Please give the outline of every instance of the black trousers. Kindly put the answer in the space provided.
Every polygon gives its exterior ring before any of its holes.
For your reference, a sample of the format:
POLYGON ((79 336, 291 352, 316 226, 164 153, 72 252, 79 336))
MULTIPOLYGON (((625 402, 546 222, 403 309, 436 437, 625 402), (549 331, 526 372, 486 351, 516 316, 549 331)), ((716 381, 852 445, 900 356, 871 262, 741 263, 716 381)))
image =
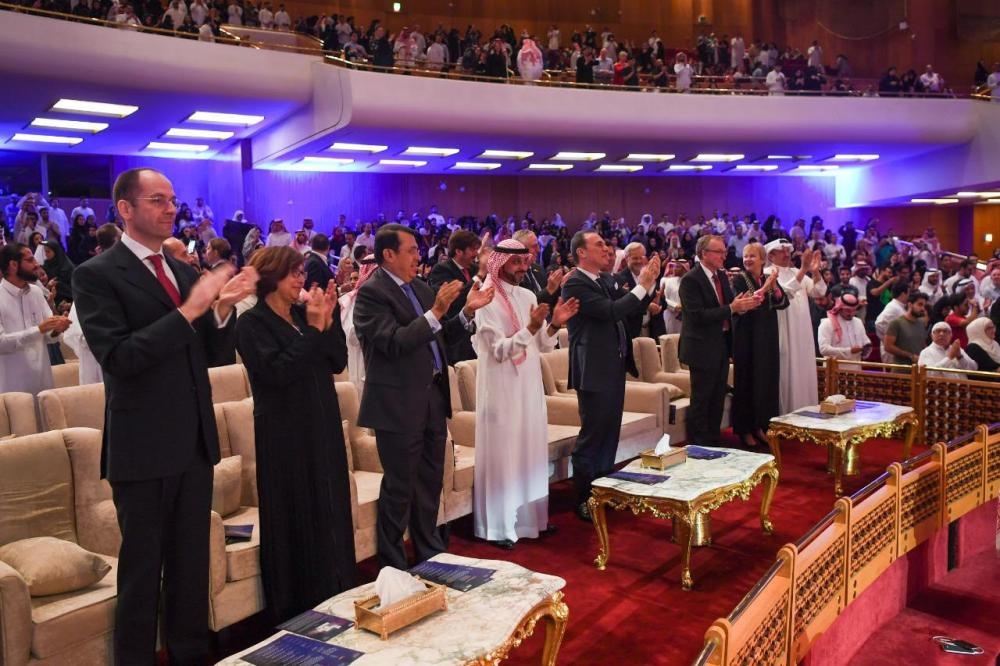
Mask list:
POLYGON ((718 364, 690 366, 691 395, 686 417, 687 442, 702 445, 717 445, 721 443, 720 433, 727 385, 729 364, 727 357, 722 357, 718 364))
POLYGON ((619 441, 625 391, 624 371, 619 381, 601 391, 591 391, 577 390, 579 412, 581 423, 580 433, 571 456, 574 484, 577 496, 577 504, 589 499, 592 481, 610 472, 613 468, 619 441))
POLYGON ((158 611, 162 588, 163 608, 163 639, 172 664, 201 664, 208 654, 209 534, 213 478, 213 466, 200 454, 181 475, 148 480, 111 483, 122 539, 118 567, 118 588, 114 638, 115 662, 122 665, 151 664, 155 662, 158 611))
POLYGON ((418 563, 447 550, 447 530, 436 527, 442 488, 446 438, 446 407, 444 393, 437 383, 430 390, 430 397, 424 427, 417 432, 401 433, 376 429, 376 443, 384 473, 378 502, 377 521, 377 551, 380 566, 391 566, 405 571, 408 567, 403 541, 404 532, 408 526, 418 563))

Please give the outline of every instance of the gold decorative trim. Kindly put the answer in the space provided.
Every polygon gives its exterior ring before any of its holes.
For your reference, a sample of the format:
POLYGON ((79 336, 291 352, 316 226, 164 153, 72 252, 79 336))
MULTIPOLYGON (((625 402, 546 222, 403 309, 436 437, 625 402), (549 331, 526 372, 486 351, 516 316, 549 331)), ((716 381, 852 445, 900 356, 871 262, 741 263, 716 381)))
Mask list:
POLYGON ((568 606, 563 600, 564 596, 561 591, 557 591, 531 609, 521 621, 512 634, 503 644, 479 658, 466 662, 466 666, 495 666, 509 657, 511 651, 520 646, 525 640, 533 635, 537 623, 540 619, 546 623, 546 637, 542 662, 543 666, 555 666, 557 657, 565 631, 569 614, 568 606))

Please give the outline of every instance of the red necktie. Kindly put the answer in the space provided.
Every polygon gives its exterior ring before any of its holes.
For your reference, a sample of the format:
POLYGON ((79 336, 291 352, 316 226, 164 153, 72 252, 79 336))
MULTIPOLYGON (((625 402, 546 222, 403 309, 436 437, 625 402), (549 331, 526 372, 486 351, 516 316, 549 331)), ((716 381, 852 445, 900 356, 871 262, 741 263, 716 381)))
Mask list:
POLYGON ((163 265, 163 257, 158 254, 153 254, 146 257, 153 265, 157 279, 164 289, 174 304, 179 307, 181 304, 181 298, 178 289, 170 280, 166 274, 163 265))
POLYGON ((465 282, 469 282, 471 279, 470 273, 468 269, 466 268, 462 268, 462 272, 464 277, 465 282))
MULTIPOLYGON (((713 274, 712 279, 720 306, 726 305, 723 292, 722 286, 717 274, 713 274)), ((723 321, 723 330, 729 330, 730 323, 728 319, 723 321)))

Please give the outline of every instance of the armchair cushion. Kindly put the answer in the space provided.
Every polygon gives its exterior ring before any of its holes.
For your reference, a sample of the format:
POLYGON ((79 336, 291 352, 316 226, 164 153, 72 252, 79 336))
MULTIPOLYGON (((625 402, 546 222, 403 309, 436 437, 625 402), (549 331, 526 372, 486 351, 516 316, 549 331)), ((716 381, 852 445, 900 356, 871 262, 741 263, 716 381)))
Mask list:
POLYGON ((231 582, 245 579, 260 575, 259 548, 260 540, 259 516, 257 507, 242 507, 237 511, 222 520, 225 525, 254 525, 250 541, 239 541, 225 545, 226 559, 226 582, 231 582))
POLYGON ((472 488, 474 479, 475 448, 454 444, 454 469, 453 490, 460 491, 472 488))
MULTIPOLYGON (((117 591, 116 584, 117 558, 106 558, 112 570, 103 580, 80 592, 40 597, 31 599, 32 610, 31 617, 34 628, 31 644, 31 654, 40 660, 62 653, 68 661, 72 661, 72 648, 97 636, 110 635, 113 630, 117 591)), ((77 655, 77 663, 86 663, 86 657, 77 655)))
POLYGON ((240 508, 242 477, 242 456, 234 455, 220 459, 219 463, 214 466, 212 510, 218 513, 224 518, 229 516, 240 508))
POLYGON ((69 459, 62 433, 56 431, 30 435, 5 442, 0 447, 0 486, 3 490, 0 506, 0 544, 41 536, 50 536, 76 542, 77 538, 74 526, 75 520, 73 508, 73 482, 69 459))
POLYGON ((383 473, 358 470, 353 473, 357 489, 358 515, 354 527, 356 531, 363 528, 374 528, 376 524, 377 510, 377 505, 383 473))
POLYGON ((52 537, 34 537, 13 542, 0 547, 0 559, 17 571, 25 581, 32 597, 62 594, 77 591, 95 584, 107 575, 112 568, 101 556, 88 552, 72 542, 52 537))

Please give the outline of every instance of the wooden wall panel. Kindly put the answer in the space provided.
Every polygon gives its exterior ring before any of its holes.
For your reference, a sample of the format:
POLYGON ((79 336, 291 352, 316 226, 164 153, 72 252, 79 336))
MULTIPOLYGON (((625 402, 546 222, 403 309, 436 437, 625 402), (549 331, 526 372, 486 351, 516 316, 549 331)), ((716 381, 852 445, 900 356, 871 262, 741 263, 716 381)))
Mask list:
POLYGON ((982 258, 990 257, 1000 245, 1000 205, 979 205, 973 207, 973 218, 972 247, 974 252, 982 258), (985 234, 992 234, 992 241, 988 243, 985 239, 985 234))

